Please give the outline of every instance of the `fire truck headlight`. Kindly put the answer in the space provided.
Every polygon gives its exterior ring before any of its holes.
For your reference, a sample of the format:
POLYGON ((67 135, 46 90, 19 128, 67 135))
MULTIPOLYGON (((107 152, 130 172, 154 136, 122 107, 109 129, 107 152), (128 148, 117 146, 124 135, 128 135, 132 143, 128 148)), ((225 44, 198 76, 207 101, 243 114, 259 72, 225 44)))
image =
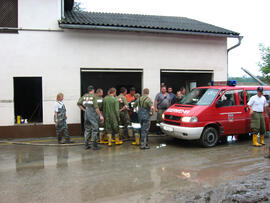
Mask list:
POLYGON ((162 117, 162 119, 165 119, 165 116, 163 112, 162 117))
POLYGON ((184 122, 198 122, 198 118, 196 117, 182 117, 181 121, 184 122))

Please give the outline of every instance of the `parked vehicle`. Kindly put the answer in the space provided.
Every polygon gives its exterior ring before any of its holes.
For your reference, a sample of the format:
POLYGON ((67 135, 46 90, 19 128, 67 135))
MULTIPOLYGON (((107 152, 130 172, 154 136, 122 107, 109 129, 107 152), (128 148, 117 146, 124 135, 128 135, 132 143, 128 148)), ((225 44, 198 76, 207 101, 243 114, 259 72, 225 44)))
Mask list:
MULTIPOLYGON (((167 135, 186 140, 199 140, 204 147, 211 147, 215 146, 219 139, 226 139, 226 136, 231 135, 244 135, 248 136, 250 129, 250 124, 251 118, 247 104, 251 96, 257 94, 257 86, 248 87, 234 86, 209 86, 205 87, 201 87, 195 88, 183 99, 182 104, 176 104, 167 109, 163 115, 163 120, 160 126, 162 131, 167 135)), ((270 98, 270 86, 264 86, 264 91, 263 93, 268 101, 270 98)), ((267 112, 264 113, 266 125, 266 129, 269 130, 269 117, 267 112)))

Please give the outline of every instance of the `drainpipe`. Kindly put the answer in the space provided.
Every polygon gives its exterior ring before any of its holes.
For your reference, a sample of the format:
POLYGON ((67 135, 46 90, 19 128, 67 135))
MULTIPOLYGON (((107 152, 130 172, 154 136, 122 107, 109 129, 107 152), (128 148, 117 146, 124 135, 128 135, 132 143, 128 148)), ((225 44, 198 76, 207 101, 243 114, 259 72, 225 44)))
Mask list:
POLYGON ((243 36, 239 36, 237 37, 238 39, 238 43, 237 44, 233 46, 228 49, 227 50, 227 81, 229 77, 228 68, 228 55, 231 50, 241 45, 241 42, 243 38, 243 36))
POLYGON ((64 11, 64 0, 61 0, 61 19, 64 19, 65 18, 64 11))

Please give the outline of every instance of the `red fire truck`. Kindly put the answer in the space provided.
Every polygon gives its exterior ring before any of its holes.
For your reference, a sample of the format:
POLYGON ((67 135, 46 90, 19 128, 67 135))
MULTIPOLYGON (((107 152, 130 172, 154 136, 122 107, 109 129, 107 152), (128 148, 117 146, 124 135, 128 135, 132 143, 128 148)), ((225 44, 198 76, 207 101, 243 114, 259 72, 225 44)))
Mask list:
MULTIPOLYGON (((186 140, 199 140, 204 147, 211 147, 215 146, 219 139, 223 139, 230 135, 243 135, 248 136, 250 129, 250 122, 251 118, 247 104, 251 96, 257 94, 257 86, 250 87, 232 86, 207 86, 205 87, 201 87, 195 88, 182 100, 181 104, 175 104, 166 110, 163 116, 163 120, 160 126, 162 131, 167 135, 186 140)), ((268 101, 270 98, 270 87, 265 85, 263 93, 268 101)), ((269 131, 269 121, 268 112, 264 112, 266 128, 269 131)))

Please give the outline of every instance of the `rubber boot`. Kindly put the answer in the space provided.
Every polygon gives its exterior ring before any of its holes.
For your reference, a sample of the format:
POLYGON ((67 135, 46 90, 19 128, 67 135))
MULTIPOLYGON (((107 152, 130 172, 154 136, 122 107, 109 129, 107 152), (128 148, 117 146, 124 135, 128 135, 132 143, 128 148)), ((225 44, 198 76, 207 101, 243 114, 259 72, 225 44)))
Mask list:
POLYGON ((104 141, 108 141, 108 138, 106 133, 103 134, 103 139, 104 141))
POLYGON ((64 144, 62 142, 62 138, 61 134, 57 134, 58 145, 59 144, 64 144))
POLYGON ((139 133, 135 133, 135 142, 132 142, 132 145, 136 145, 139 146, 140 144, 140 134, 139 133))
POLYGON ((264 138, 264 134, 261 134, 260 137, 260 143, 261 145, 265 145, 264 138))
POLYGON ((73 143, 72 140, 71 142, 69 137, 65 139, 65 144, 69 144, 73 143))
POLYGON ((145 149, 146 145, 146 144, 145 140, 141 140, 140 149, 145 149))
POLYGON ((116 145, 120 145, 124 143, 119 139, 119 134, 115 134, 115 143, 116 145))
POLYGON ((112 146, 112 134, 107 134, 108 140, 108 146, 112 146))
POLYGON ((133 136, 133 130, 130 126, 128 129, 128 139, 132 138, 133 136))
POLYGON ((124 138, 124 130, 123 126, 119 126, 119 135, 121 139, 124 138))
POLYGON ((104 132, 99 132, 99 137, 100 139, 99 143, 102 144, 107 144, 109 143, 105 141, 103 137, 104 137, 104 132))
POLYGON ((93 150, 99 150, 100 148, 97 143, 97 141, 98 140, 94 139, 93 144, 93 150))
POLYGON ((258 139, 257 134, 253 134, 253 146, 259 147, 262 145, 258 143, 258 139))
MULTIPOLYGON (((113 143, 115 143, 115 135, 113 133, 111 141, 113 143), (114 138, 114 139, 113 140, 113 138, 114 138)), ((109 139, 109 138, 108 137, 108 139, 109 139)))

